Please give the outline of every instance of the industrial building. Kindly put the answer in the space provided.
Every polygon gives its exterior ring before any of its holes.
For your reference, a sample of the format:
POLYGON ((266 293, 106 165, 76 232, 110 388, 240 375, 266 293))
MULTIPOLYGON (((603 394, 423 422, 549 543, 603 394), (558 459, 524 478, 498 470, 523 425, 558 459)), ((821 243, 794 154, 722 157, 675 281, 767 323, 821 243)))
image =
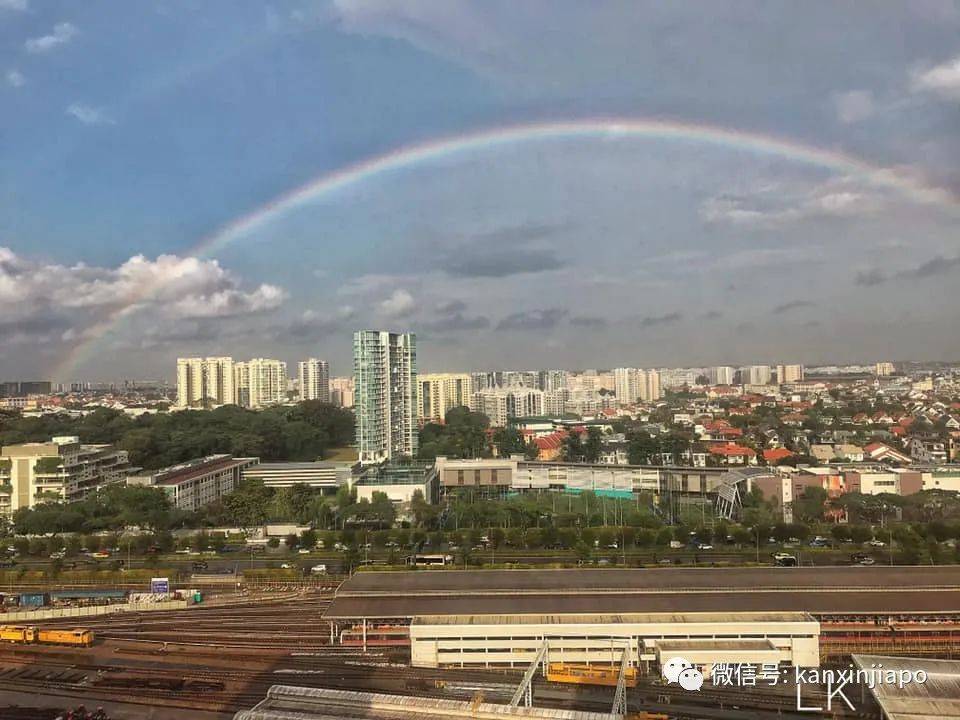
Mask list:
POLYGON ((417 667, 525 667, 533 661, 544 642, 548 642, 547 663, 619 663, 625 646, 629 648, 629 664, 649 669, 652 663, 659 664, 662 653, 681 654, 677 643, 682 641, 684 651, 695 655, 704 665, 728 661, 727 654, 740 652, 738 662, 746 662, 742 654, 748 651, 753 662, 807 666, 819 666, 819 623, 806 613, 653 613, 558 615, 432 615, 415 617, 410 625, 411 663, 417 667), (752 641, 753 645, 743 646, 741 641, 752 641), (730 641, 740 642, 731 648, 730 641))
POLYGON ((915 652, 939 649, 946 643, 960 644, 960 634, 953 631, 960 616, 960 566, 830 567, 681 568, 379 572, 361 572, 342 584, 323 618, 330 622, 330 634, 357 646, 409 644, 412 664, 422 667, 527 667, 546 647, 549 663, 609 663, 628 649, 628 663, 649 672, 675 653, 704 666, 732 660, 817 667, 822 657, 835 657, 839 648, 902 648, 915 652))

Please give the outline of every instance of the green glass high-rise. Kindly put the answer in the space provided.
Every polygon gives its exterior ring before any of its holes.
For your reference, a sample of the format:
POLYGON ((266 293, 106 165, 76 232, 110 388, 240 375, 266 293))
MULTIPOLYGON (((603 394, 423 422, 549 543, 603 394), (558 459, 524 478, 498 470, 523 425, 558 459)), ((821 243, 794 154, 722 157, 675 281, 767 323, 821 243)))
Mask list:
POLYGON ((365 330, 354 333, 354 381, 356 425, 356 438, 360 462, 365 465, 406 457, 415 457, 417 450, 417 391, 416 334, 365 330))

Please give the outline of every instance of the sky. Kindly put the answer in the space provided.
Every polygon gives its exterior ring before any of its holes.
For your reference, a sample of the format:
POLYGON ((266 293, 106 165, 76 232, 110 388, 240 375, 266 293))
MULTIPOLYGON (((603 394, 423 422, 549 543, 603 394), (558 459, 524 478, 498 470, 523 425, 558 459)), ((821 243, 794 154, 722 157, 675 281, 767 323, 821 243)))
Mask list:
POLYGON ((960 358, 960 2, 918 0, 670 3, 558 0, 291 0, 273 3, 185 0, 145 2, 0 0, 0 379, 100 380, 173 378, 178 355, 329 359, 333 375, 350 374, 352 332, 360 327, 418 332, 420 370, 685 366, 766 362, 832 363, 960 358))

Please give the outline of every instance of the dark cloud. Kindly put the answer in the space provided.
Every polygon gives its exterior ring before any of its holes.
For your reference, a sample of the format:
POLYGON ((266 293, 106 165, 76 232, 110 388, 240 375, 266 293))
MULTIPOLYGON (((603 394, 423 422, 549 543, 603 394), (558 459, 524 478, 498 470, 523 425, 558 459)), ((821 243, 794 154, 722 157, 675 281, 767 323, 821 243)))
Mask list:
POLYGON ((552 225, 522 224, 472 236, 444 250, 441 254, 440 268, 449 274, 460 277, 506 277, 519 274, 537 273, 560 269, 566 265, 556 253, 554 244, 544 245, 538 242, 566 230, 570 226, 566 224, 552 225))
POLYGON ((642 317, 639 321, 639 326, 643 328, 648 328, 657 326, 668 325, 676 323, 683 319, 683 314, 676 312, 665 314, 666 315, 642 317))
POLYGON ((490 320, 485 316, 478 316, 472 317, 466 316, 459 311, 451 315, 431 321, 426 321, 418 323, 418 327, 428 331, 437 332, 449 332, 484 329, 490 326, 490 320))
POLYGON ((0 336, 11 336, 15 335, 30 336, 45 336, 53 332, 62 332, 69 328, 72 324, 70 320, 62 317, 50 315, 41 315, 33 317, 10 320, 0 318, 0 336))
POLYGON ((439 304, 436 309, 438 313, 445 314, 453 314, 467 310, 467 305, 463 301, 457 300, 453 300, 439 304))
POLYGON ((556 327, 559 322, 569 315, 568 311, 560 308, 549 308, 515 313, 507 316, 500 321, 497 326, 497 330, 547 330, 556 327))
POLYGON ((923 280, 948 273, 960 266, 960 255, 952 257, 946 257, 939 255, 913 268, 898 271, 887 275, 876 269, 858 273, 855 279, 855 284, 866 287, 870 287, 882 284, 892 280, 923 280))
POLYGON ((607 322, 605 318, 594 316, 577 316, 570 318, 570 324, 579 327, 594 327, 598 328, 607 326, 607 322))
POLYGON ((790 312, 796 310, 810 307, 814 307, 816 303, 809 301, 798 300, 785 303, 777 306, 772 309, 771 314, 778 315, 790 312))
POLYGON ((864 272, 859 272, 856 276, 854 281, 857 286, 869 287, 881 284, 887 281, 887 276, 878 270, 874 269, 864 272))
POLYGON ((275 333, 276 339, 305 340, 315 340, 339 333, 347 333, 349 329, 344 318, 324 316, 308 310, 298 317, 286 324, 281 326, 275 333))

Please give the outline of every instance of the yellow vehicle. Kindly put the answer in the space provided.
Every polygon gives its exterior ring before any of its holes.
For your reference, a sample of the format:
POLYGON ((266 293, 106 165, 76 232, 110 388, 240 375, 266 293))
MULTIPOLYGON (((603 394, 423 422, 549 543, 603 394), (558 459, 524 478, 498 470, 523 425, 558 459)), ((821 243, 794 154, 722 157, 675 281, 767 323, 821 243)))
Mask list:
POLYGON ((24 644, 28 643, 36 642, 37 628, 29 626, 0 626, 0 641, 5 642, 24 644))
POLYGON ((50 644, 74 646, 88 647, 92 645, 94 641, 94 632, 86 629, 42 629, 38 631, 37 642, 41 644, 50 644))
MULTIPOLYGON (((598 665, 550 663, 548 667, 547 676, 548 681, 561 683, 605 686, 616 687, 619 679, 619 665, 598 665)), ((637 668, 631 667, 626 670, 625 679, 626 687, 632 688, 637 686, 638 680, 637 668)))

